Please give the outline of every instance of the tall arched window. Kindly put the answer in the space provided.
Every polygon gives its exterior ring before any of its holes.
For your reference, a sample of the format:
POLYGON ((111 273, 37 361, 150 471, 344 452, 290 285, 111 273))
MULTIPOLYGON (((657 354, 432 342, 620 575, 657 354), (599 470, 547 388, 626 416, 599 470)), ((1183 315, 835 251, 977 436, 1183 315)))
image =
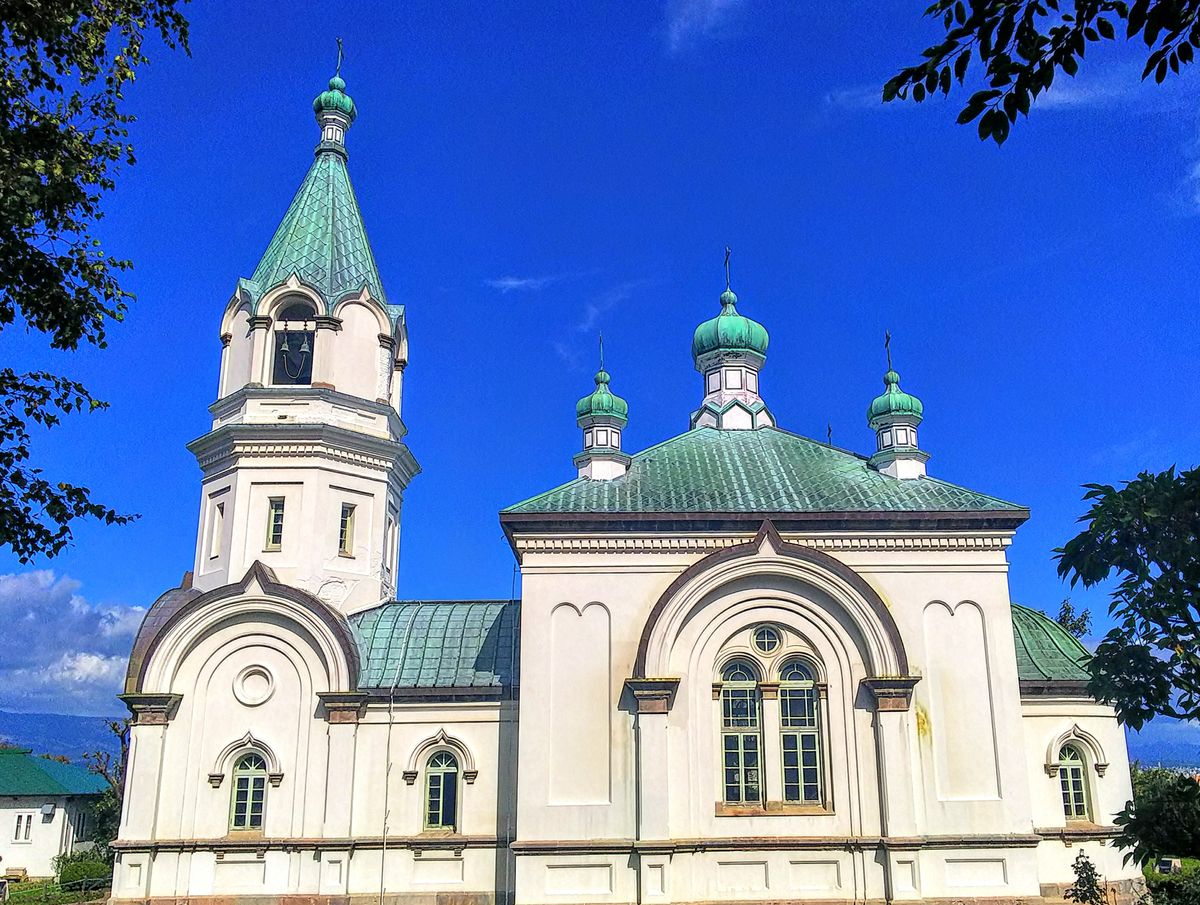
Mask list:
POLYGON ((1085 821, 1090 819, 1090 809, 1084 758, 1078 747, 1072 744, 1065 744, 1059 751, 1059 773, 1064 814, 1067 820, 1078 820, 1085 821))
POLYGON ((230 821, 230 830, 262 830, 266 783, 268 778, 266 761, 261 755, 252 752, 241 756, 234 767, 233 776, 230 821))
POLYGON ((442 750, 436 752, 428 759, 427 766, 425 828, 454 832, 457 828, 457 807, 459 768, 458 761, 451 752, 442 750))
POLYGON ((824 787, 822 765, 821 716, 818 689, 811 666, 799 660, 791 660, 780 670, 780 718, 784 800, 788 802, 819 805, 824 802, 824 787))
POLYGON ((731 804, 758 803, 763 800, 761 778, 761 726, 758 676, 753 667, 745 661, 735 660, 726 665, 721 674, 722 681, 721 694, 724 801, 731 804))
POLYGON ((276 385, 306 385, 311 383, 315 340, 315 312, 310 304, 303 302, 288 304, 277 316, 272 383, 276 385))

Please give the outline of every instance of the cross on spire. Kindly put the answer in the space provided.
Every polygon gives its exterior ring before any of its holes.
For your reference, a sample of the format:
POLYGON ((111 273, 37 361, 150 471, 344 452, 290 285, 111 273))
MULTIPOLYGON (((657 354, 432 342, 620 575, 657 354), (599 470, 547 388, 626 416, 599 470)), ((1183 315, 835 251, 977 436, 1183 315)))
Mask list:
POLYGON ((731 248, 727 245, 725 248, 724 263, 726 282, 726 290, 730 290, 731 286, 730 275, 730 266, 731 248))
POLYGON ((604 371, 604 355, 603 336, 601 331, 599 334, 599 356, 600 370, 604 371))
POLYGON ((343 40, 340 36, 335 38, 337 46, 337 61, 335 71, 335 76, 340 77, 340 71, 344 58, 344 53, 343 40))
POLYGON ((892 336, 890 332, 885 330, 885 341, 884 343, 888 369, 890 372, 892 369, 892 361, 890 347, 892 336))

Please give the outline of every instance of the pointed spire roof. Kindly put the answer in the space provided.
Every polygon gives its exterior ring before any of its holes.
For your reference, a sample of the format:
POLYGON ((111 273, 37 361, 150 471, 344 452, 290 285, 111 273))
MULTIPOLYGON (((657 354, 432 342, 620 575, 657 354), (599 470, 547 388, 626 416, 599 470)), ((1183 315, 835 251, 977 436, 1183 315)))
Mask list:
POLYGON ((314 103, 314 110, 324 131, 314 161, 251 277, 261 292, 286 281, 294 273, 304 283, 318 290, 330 305, 343 296, 360 292, 365 286, 376 299, 386 304, 382 283, 347 169, 345 148, 342 139, 356 112, 353 102, 344 92, 345 83, 337 75, 314 103))

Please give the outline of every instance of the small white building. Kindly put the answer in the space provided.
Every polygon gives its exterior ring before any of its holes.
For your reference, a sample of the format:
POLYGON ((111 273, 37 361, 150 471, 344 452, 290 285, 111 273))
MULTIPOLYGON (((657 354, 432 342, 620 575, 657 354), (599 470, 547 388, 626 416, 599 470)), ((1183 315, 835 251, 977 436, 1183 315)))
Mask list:
POLYGON ((193 571, 150 608, 131 654, 124 698, 134 716, 113 895, 114 903, 326 903, 584 905, 807 901, 833 903, 951 902, 1007 905, 1055 902, 1072 879, 1071 860, 1086 850, 1121 901, 1129 901, 1138 875, 1111 846, 1113 816, 1131 795, 1124 734, 1111 709, 1088 698, 1083 648, 1048 617, 1010 601, 1006 549, 1029 513, 1024 507, 930 477, 917 434, 925 412, 890 367, 866 417, 875 442, 868 457, 781 430, 759 382, 769 346, 766 328, 741 314, 727 277, 718 312, 694 331, 691 349, 701 388, 686 431, 637 454, 623 448, 628 409, 603 368, 575 411, 582 442, 571 481, 499 513, 522 574, 521 600, 395 600, 402 494, 418 471, 400 414, 408 344, 405 309, 387 301, 347 173, 345 135, 357 112, 338 76, 314 102, 321 133, 314 163, 251 278, 239 281, 221 319, 222 362, 211 431, 189 445, 202 468, 199 526, 193 571))
POLYGON ((108 786, 104 779, 75 764, 66 764, 35 755, 28 749, 0 747, 0 876, 40 878, 54 877, 53 858, 70 853, 88 838, 93 806, 108 786))

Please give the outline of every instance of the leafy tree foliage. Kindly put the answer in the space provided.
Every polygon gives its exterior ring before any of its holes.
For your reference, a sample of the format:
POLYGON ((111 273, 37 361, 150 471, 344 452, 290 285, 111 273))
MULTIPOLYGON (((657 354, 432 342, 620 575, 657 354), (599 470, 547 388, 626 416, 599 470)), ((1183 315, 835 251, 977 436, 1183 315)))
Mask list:
POLYGON ((1107 905, 1107 899, 1102 881, 1093 863, 1084 852, 1080 851, 1074 861, 1072 866, 1075 877, 1075 883, 1063 894, 1066 900, 1075 902, 1081 905, 1107 905))
MULTIPOLYGON (((121 109, 124 90, 147 59, 143 50, 147 35, 157 35, 168 47, 187 46, 187 23, 176 7, 187 0, 0 0, 0 329, 18 324, 45 335, 53 349, 74 350, 83 342, 104 348, 108 322, 121 320, 131 297, 118 280, 130 262, 108 257, 93 234, 104 194, 113 188, 120 165, 135 161, 126 128, 133 118, 121 109)), ((25 562, 40 554, 54 556, 71 541, 71 522, 84 516, 118 524, 130 518, 92 500, 87 488, 52 480, 31 463, 30 425, 53 428, 64 414, 104 408, 80 383, 54 374, 0 368, 0 541, 25 562)))
POLYGON ((1003 144, 1019 114, 1027 115, 1034 100, 1051 86, 1058 72, 1074 77, 1089 45, 1097 42, 1140 37, 1149 51, 1142 78, 1153 76, 1158 83, 1193 60, 1196 48, 1200 48, 1200 0, 952 0, 938 0, 926 9, 925 16, 939 20, 946 31, 943 39, 922 52, 923 61, 900 70, 883 88, 883 102, 910 98, 918 103, 938 92, 948 96, 955 82, 961 86, 974 65, 982 68, 982 80, 988 86, 972 93, 957 118, 961 125, 977 120, 979 138, 1003 144))
POLYGON ((1087 668, 1091 675, 1089 690, 1099 699, 1113 704, 1122 720, 1136 730, 1157 714, 1183 719, 1200 719, 1200 467, 1177 474, 1173 468, 1159 474, 1143 473, 1120 489, 1107 485, 1088 485, 1084 499, 1093 501, 1091 508, 1080 520, 1087 528, 1057 551, 1059 575, 1090 588, 1114 576, 1117 580, 1109 608, 1117 624, 1100 643, 1087 668))
POLYGON ((1141 769, 1135 764, 1131 769, 1135 798, 1113 819, 1120 832, 1114 841, 1117 847, 1126 850, 1125 861, 1143 865, 1163 856, 1200 857, 1200 786, 1193 777, 1163 768, 1141 769))
POLYGON ((114 859, 110 844, 118 835, 123 796, 130 735, 131 718, 106 720, 107 729, 117 738, 119 752, 115 759, 110 751, 97 751, 84 753, 84 758, 92 772, 104 778, 109 785, 94 806, 91 839, 96 845, 94 857, 99 857, 111 866, 114 859))
POLYGON ((1070 599, 1066 598, 1062 601, 1056 622, 1076 638, 1083 638, 1089 633, 1091 624, 1090 611, 1086 608, 1076 611, 1070 599))

